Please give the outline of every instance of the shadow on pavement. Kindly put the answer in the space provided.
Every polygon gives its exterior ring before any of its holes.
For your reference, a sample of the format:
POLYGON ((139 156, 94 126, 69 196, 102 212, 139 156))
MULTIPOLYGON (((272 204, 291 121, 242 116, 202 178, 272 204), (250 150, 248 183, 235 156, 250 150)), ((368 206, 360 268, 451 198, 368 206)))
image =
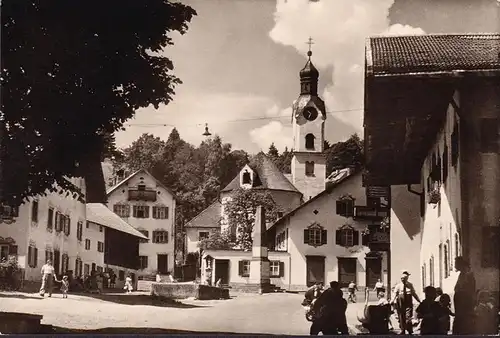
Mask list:
POLYGON ((139 294, 129 294, 117 293, 115 294, 82 294, 84 296, 110 302, 127 305, 145 305, 162 307, 181 308, 203 308, 209 306, 201 306, 197 305, 187 304, 174 300, 164 298, 154 297, 149 295, 139 294))
MULTIPOLYGON (((195 335, 242 335, 243 333, 226 332, 195 331, 177 330, 171 329, 130 327, 112 327, 90 330, 73 329, 61 327, 52 327, 51 332, 46 332, 53 334, 122 334, 120 335, 129 334, 173 334, 180 335, 178 334, 195 335)), ((244 333, 245 335, 249 335, 253 336, 258 335, 266 335, 262 333, 244 333)))
POLYGON ((39 300, 44 299, 38 295, 29 295, 13 293, 8 293, 10 294, 4 293, 0 293, 0 298, 9 298, 28 299, 37 299, 39 300))

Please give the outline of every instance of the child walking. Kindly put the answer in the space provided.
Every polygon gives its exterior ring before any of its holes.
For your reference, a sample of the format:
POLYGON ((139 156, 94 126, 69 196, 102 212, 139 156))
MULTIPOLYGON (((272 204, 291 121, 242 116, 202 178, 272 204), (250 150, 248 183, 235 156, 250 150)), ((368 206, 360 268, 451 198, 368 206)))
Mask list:
POLYGON ((130 275, 129 274, 126 278, 125 282, 124 291, 125 289, 127 293, 131 293, 133 289, 132 283, 132 279, 130 275))
POLYGON ((63 298, 68 298, 67 295, 67 294, 69 290, 69 283, 68 276, 66 275, 64 275, 62 279, 63 280, 57 280, 56 278, 56 282, 60 282, 61 283, 61 287, 60 289, 62 293, 63 298))
POLYGON ((440 328, 440 332, 439 334, 443 335, 447 335, 450 330, 451 326, 450 325, 450 316, 454 316, 454 314, 451 310, 451 299, 449 295, 445 293, 444 293, 439 296, 438 303, 440 304, 441 308, 441 313, 439 318, 440 328))
POLYGON ((436 289, 431 286, 427 286, 424 290, 425 298, 416 309, 417 317, 421 319, 420 328, 420 335, 434 335, 439 334, 440 330, 439 319, 442 311, 439 303, 435 301, 437 296, 436 289))

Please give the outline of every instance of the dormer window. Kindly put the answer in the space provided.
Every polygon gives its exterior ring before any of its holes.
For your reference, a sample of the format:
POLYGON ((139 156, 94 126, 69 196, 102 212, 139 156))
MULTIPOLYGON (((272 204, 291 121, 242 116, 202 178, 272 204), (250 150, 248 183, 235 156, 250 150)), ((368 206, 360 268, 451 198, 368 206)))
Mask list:
POLYGON ((138 190, 140 191, 144 191, 146 190, 146 186, 143 184, 139 184, 138 186, 138 190))
POLYGON ((305 136, 305 148, 309 150, 314 150, 315 146, 314 145, 315 136, 314 135, 310 133, 305 136))
POLYGON ((242 176, 242 184, 251 184, 251 174, 247 171, 245 171, 242 176))
POLYGON ((346 195, 348 196, 343 196, 336 201, 336 214, 345 217, 353 217, 354 213, 354 206, 355 200, 352 196, 346 195))

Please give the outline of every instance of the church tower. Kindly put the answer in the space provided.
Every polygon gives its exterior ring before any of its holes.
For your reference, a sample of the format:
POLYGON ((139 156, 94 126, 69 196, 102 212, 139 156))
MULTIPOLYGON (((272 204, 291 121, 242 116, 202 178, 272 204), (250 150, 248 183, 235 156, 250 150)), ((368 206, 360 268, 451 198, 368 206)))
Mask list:
MULTIPOLYGON (((312 53, 310 49, 307 54, 308 60, 305 66, 300 72, 300 94, 297 100, 295 100, 292 107, 293 143, 293 156, 291 165, 292 177, 292 183, 303 195, 304 202, 325 190, 326 178, 326 157, 324 154, 324 130, 326 118, 326 111, 324 102, 318 95, 318 85, 319 73, 311 61, 312 53)), ((312 43, 310 38, 309 44, 312 43)))

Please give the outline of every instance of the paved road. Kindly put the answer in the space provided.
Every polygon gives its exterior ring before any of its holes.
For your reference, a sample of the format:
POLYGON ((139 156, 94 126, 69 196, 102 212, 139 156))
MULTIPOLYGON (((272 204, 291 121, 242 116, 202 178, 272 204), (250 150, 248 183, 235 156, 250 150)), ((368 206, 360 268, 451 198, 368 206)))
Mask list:
MULTIPOLYGON (((152 300, 146 295, 135 294, 103 295, 98 298, 71 294, 67 300, 56 294, 51 298, 42 299, 34 294, 0 292, 0 311, 7 311, 40 314, 44 316, 42 323, 71 329, 92 330, 107 328, 136 328, 118 332, 139 333, 142 328, 170 329, 201 332, 257 333, 301 335, 308 334, 310 323, 305 320, 303 309, 300 305, 303 295, 278 293, 259 295, 238 295, 229 300, 198 301, 194 300, 186 300, 177 305, 161 303, 152 300)), ((362 308, 362 304, 349 304, 347 314, 348 322, 351 327, 357 323, 356 315, 362 308)))

